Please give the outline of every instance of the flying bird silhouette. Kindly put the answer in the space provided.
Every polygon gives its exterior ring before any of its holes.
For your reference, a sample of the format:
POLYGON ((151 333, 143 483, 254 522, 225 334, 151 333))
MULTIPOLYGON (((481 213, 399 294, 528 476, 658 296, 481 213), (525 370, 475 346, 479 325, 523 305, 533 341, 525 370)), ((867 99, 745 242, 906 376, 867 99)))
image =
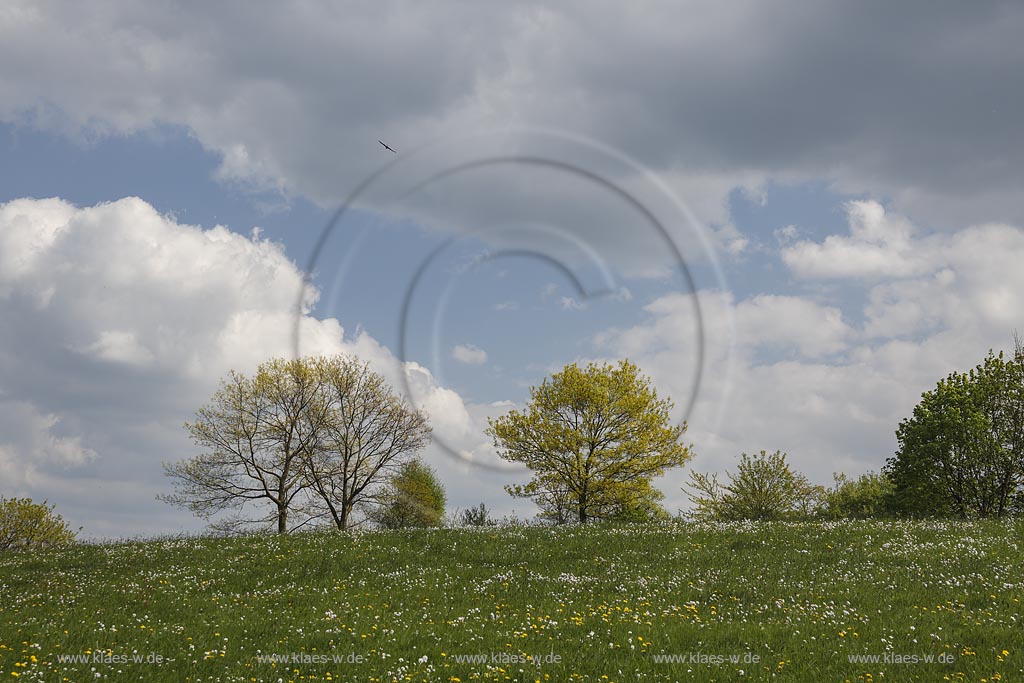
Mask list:
POLYGON ((385 143, 382 141, 378 140, 378 141, 384 148, 397 154, 397 152, 385 143))

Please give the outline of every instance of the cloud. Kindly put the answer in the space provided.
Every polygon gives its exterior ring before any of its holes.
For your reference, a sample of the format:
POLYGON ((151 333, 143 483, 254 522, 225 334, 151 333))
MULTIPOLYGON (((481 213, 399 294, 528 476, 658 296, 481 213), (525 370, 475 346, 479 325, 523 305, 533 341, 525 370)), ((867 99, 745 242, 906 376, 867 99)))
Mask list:
POLYGON ((773 231, 773 235, 778 243, 783 244, 790 242, 799 234, 798 228, 794 225, 790 224, 782 228, 777 229, 773 231))
POLYGON ((584 310, 586 307, 586 303, 578 301, 575 298, 567 296, 562 296, 559 301, 559 304, 562 310, 584 310))
POLYGON ((142 346, 138 341, 134 332, 128 332, 110 330, 100 332, 96 341, 83 349, 84 353, 92 355, 103 360, 141 366, 150 364, 155 358, 152 352, 142 346))
MULTIPOLYGON (((0 204, 0 351, 0 472, 6 487, 4 494, 48 498, 92 535, 165 532, 196 525, 189 515, 156 502, 153 497, 167 488, 159 463, 185 457, 195 452, 181 426, 211 395, 229 368, 249 373, 267 358, 293 356, 293 331, 298 324, 301 354, 351 353, 367 361, 401 392, 407 387, 412 399, 429 413, 436 434, 453 447, 481 458, 494 457, 481 441, 483 414, 450 389, 439 385, 428 369, 411 362, 403 363, 364 331, 348 337, 337 319, 319 319, 311 313, 319 292, 304 283, 301 273, 279 245, 254 235, 247 237, 218 226, 208 229, 179 223, 137 198, 128 198, 83 209, 58 199, 22 199, 0 204)), ((436 448, 430 455, 452 471, 452 489, 479 490, 471 474, 436 448)))
POLYGON ((800 241, 782 249, 782 259, 795 275, 806 280, 836 280, 866 287, 867 302, 862 311, 866 320, 863 332, 870 337, 905 337, 947 329, 972 337, 980 330, 986 333, 1003 333, 1015 324, 1024 299, 1018 294, 1024 280, 1015 264, 1024 250, 1024 230, 1005 224, 972 225, 952 233, 925 233, 901 216, 889 213, 876 201, 860 201, 847 204, 849 235, 830 235, 821 242, 800 241))
POLYGON ((481 365, 487 362, 487 352, 471 344, 465 345, 460 344, 454 346, 452 352, 452 357, 459 362, 471 365, 481 365))
POLYGON ((30 403, 0 397, 0 435, 0 472, 7 487, 20 487, 38 480, 43 471, 61 471, 87 465, 96 459, 97 454, 94 450, 83 445, 79 437, 60 434, 60 416, 41 413, 30 403))
MULTIPOLYGON (((740 452, 781 449, 789 452, 796 467, 820 483, 830 483, 833 470, 854 474, 881 467, 897 448, 894 433, 900 420, 909 415, 922 394, 952 370, 966 370, 979 363, 989 349, 1010 349, 1014 331, 1024 328, 1024 272, 1015 265, 1024 260, 1024 229, 1005 225, 974 225, 952 234, 926 231, 901 218, 887 215, 879 204, 864 202, 850 205, 850 235, 796 245, 806 258, 786 259, 795 274, 810 281, 806 295, 761 294, 738 300, 726 292, 704 290, 699 293, 706 345, 703 381, 688 433, 698 452, 692 469, 720 471, 733 468, 740 452), (862 254, 871 248, 885 255, 839 263, 840 275, 826 267, 838 252, 862 254), (819 278, 845 279, 849 287, 824 289, 816 285, 819 278)), ((698 328, 692 298, 667 294, 644 306, 645 320, 629 328, 608 330, 594 339, 598 349, 611 357, 627 356, 651 375, 660 391, 676 399, 679 418, 694 381, 695 336, 698 328)), ((661 482, 671 508, 688 505, 680 489, 688 475, 680 470, 661 482)))
POLYGON ((802 241, 787 246, 782 252, 783 261, 799 277, 824 279, 901 277, 917 273, 926 267, 927 253, 921 253, 922 244, 912 243, 914 229, 904 217, 888 215, 882 205, 875 201, 851 201, 846 206, 850 234, 846 236, 830 235, 821 243, 802 241))
POLYGON ((738 342, 742 345, 762 347, 773 347, 774 351, 794 349, 799 355, 812 358, 840 351, 845 348, 852 331, 842 318, 842 313, 838 307, 824 306, 800 297, 772 295, 758 295, 739 303, 736 310, 738 342))
MULTIPOLYGON (((383 138, 403 152, 481 127, 531 126, 565 128, 618 149, 659 175, 706 223, 728 225, 728 196, 737 187, 756 197, 768 182, 826 181, 844 193, 889 197, 896 209, 919 220, 950 227, 972 222, 1024 222, 1018 189, 1024 180, 1024 140, 1017 134, 1024 87, 1024 7, 1008 1, 969 7, 914 1, 894 7, 871 3, 822 3, 810 11, 794 0, 770 8, 752 0, 737 5, 654 3, 637 15, 623 5, 571 2, 552 7, 523 3, 487 9, 448 1, 425 8, 384 1, 339 11, 330 5, 273 6, 245 18, 214 6, 166 9, 112 0, 91 4, 87 13, 74 2, 33 3, 26 0, 6 7, 0 34, 0 119, 88 139, 150 130, 159 125, 181 126, 221 159, 221 178, 275 188, 332 205, 391 157, 376 141, 383 138)), ((636 235, 637 216, 577 180, 521 166, 505 174, 480 171, 455 194, 449 185, 414 201, 406 208, 423 220, 453 230, 517 219, 525 209, 601 244, 609 257, 665 256, 654 237, 636 235)), ((605 166, 553 146, 528 148, 599 170, 628 191, 645 182, 639 171, 605 166)), ((502 142, 506 151, 523 151, 522 141, 509 131, 502 142)), ((721 243, 740 249, 742 239, 724 230, 721 243)))
POLYGON ((613 292, 610 296, 612 300, 620 302, 628 302, 633 300, 634 296, 630 289, 624 286, 621 286, 613 292))

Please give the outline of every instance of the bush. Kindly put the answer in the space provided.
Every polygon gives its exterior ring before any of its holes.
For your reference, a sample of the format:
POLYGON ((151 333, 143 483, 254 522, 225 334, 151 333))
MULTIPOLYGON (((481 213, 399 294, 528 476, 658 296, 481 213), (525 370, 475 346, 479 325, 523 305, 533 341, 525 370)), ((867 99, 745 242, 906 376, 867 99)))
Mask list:
POLYGON ((770 454, 763 450, 758 454, 751 456, 743 452, 735 475, 725 473, 729 480, 727 484, 719 483, 717 476, 692 472, 690 485, 694 492, 689 494, 696 505, 696 515, 706 518, 729 520, 768 520, 814 516, 820 509, 824 488, 812 485, 804 476, 792 471, 786 461, 787 455, 779 450, 770 454))
POLYGON ((868 472, 855 479, 849 479, 844 473, 834 474, 835 486, 827 491, 824 496, 824 515, 833 518, 854 518, 861 519, 884 516, 892 514, 895 485, 891 478, 883 473, 868 472))
POLYGON ((417 458, 404 463, 399 471, 391 477, 382 495, 381 504, 373 517, 379 526, 389 529, 396 529, 414 527, 435 527, 440 525, 444 514, 446 499, 446 494, 433 469, 417 458))
POLYGON ((606 518, 611 521, 631 523, 638 523, 671 519, 671 517, 660 501, 664 500, 664 494, 659 490, 648 484, 638 488, 633 497, 618 501, 606 518))
POLYGON ((469 508, 461 511, 457 516, 456 521, 457 526, 469 526, 473 527, 496 526, 496 521, 490 518, 490 514, 482 501, 478 506, 469 508))
POLYGON ((75 533, 66 523, 60 515, 54 513, 54 506, 47 506, 46 501, 40 504, 34 503, 30 498, 16 498, 8 499, 0 498, 0 552, 37 549, 69 545, 75 542, 75 533))

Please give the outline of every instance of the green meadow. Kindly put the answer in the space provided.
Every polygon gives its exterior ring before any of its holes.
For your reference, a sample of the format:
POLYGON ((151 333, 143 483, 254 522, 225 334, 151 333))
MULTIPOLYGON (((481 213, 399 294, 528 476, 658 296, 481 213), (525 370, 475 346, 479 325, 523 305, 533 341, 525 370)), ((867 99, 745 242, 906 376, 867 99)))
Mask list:
POLYGON ((704 523, 675 521, 656 525, 481 528, 189 538, 79 545, 54 551, 0 555, 0 675, 4 680, 84 683, 88 681, 373 681, 593 681, 1024 681, 1024 521, 859 521, 784 523, 704 523))

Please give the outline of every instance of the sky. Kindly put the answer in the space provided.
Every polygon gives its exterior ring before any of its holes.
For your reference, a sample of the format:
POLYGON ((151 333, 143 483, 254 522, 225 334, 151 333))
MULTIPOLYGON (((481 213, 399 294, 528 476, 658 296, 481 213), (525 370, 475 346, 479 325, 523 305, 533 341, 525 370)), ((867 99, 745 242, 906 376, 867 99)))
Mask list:
POLYGON ((818 483, 881 468, 896 449, 895 429, 925 391, 951 371, 969 369, 1024 328, 1024 144, 1018 120, 1024 101, 1024 7, 1013 2, 619 3, 304 2, 252 4, 14 2, 0 8, 0 493, 48 501, 88 538, 127 537, 198 531, 204 523, 155 499, 171 488, 160 464, 197 455, 183 427, 231 368, 247 373, 272 356, 345 353, 365 359, 429 414, 436 438, 424 454, 447 488, 449 511, 483 502, 496 513, 532 516, 537 509, 503 490, 528 474, 496 459, 486 420, 527 404, 530 388, 566 364, 631 359, 671 398, 696 457, 657 481, 670 511, 685 510, 688 471, 729 471, 743 452, 784 450, 796 468, 818 483))

